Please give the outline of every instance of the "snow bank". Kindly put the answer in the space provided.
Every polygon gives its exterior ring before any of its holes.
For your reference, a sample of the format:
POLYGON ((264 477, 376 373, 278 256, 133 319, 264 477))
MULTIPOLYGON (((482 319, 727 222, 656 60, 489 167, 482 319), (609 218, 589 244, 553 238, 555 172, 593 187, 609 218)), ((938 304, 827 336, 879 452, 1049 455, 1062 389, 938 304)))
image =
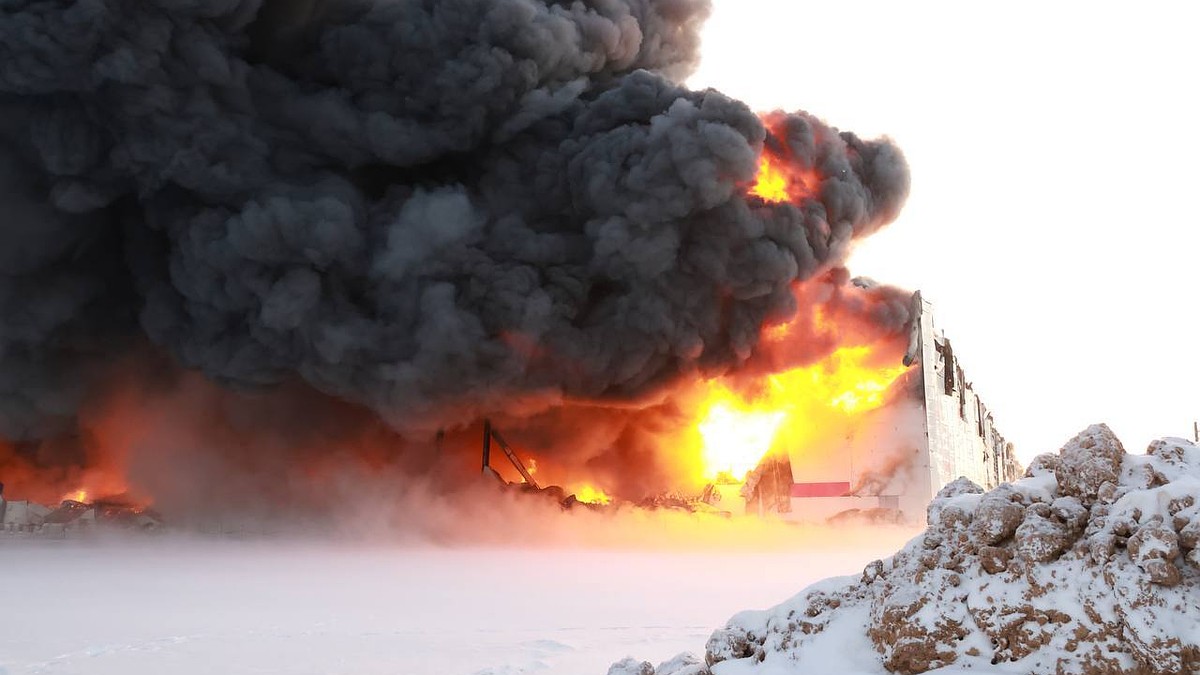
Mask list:
POLYGON ((889 559, 871 562, 860 576, 826 580, 772 609, 739 613, 709 639, 704 660, 680 656, 657 667, 630 659, 613 665, 609 675, 780 675, 807 672, 871 673, 980 672, 1072 674, 1200 673, 1200 447, 1178 438, 1155 441, 1145 455, 1129 456, 1107 426, 1096 424, 1075 437, 1056 455, 1042 455, 1033 462, 1025 478, 987 492, 963 478, 945 487, 928 507, 928 529, 889 559))

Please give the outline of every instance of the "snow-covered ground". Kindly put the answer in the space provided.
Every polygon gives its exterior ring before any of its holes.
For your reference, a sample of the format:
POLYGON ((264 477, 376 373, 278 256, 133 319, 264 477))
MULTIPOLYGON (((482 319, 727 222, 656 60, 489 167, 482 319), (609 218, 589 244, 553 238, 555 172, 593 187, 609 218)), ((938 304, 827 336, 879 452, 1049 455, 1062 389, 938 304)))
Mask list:
POLYGON ((322 544, 270 541, 188 541, 166 538, 125 543, 63 542, 0 538, 0 674, 228 675, 274 673, 426 675, 604 674, 612 662, 631 654, 657 662, 682 651, 695 651, 738 610, 774 605, 819 578, 860 571, 868 561, 895 551, 914 532, 895 528, 868 532, 814 531, 770 550, 724 550, 708 547, 648 551, 570 548, 504 549, 441 549, 359 544, 322 544))

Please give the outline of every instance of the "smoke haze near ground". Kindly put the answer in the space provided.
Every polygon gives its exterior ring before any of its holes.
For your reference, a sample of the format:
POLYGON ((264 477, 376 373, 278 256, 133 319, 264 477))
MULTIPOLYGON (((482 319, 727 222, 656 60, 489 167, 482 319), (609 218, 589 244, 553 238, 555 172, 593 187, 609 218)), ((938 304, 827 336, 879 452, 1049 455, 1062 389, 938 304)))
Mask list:
MULTIPOLYGON (((94 498, 122 494, 136 502, 151 503, 172 530, 222 536, 275 536, 426 545, 576 546, 606 548, 783 550, 819 539, 823 529, 744 514, 744 501, 718 502, 713 507, 727 515, 641 508, 627 502, 596 510, 581 504, 565 510, 558 495, 522 492, 480 473, 478 428, 448 436, 441 449, 406 441, 372 415, 343 411, 323 421, 313 417, 289 434, 287 425, 271 420, 330 412, 328 404, 314 405, 308 390, 263 396, 233 394, 192 373, 159 393, 128 389, 104 398, 105 407, 86 411, 88 469, 59 472, 60 482, 26 481, 8 465, 6 497, 54 503, 69 491, 85 486, 94 498)), ((673 448, 645 441, 646 458, 627 458, 609 471, 581 465, 590 480, 612 479, 601 486, 633 501, 670 488, 673 448), (629 470, 629 466, 661 467, 660 484, 629 470)), ((651 413, 617 410, 612 423, 627 431, 651 413)), ((497 452, 492 464, 504 475, 520 480, 497 452)), ((540 430, 556 433, 560 430, 538 417, 540 430)), ((597 457, 607 457, 602 443, 596 440, 597 457)), ((577 433, 575 443, 587 441, 577 433)))
POLYGON ((136 675, 168 672, 178 675, 320 672, 325 673, 444 675, 498 675, 540 671, 572 675, 604 673, 611 662, 629 653, 659 660, 693 647, 736 612, 750 605, 767 607, 820 577, 855 569, 899 546, 904 537, 886 533, 840 545, 842 534, 814 539, 806 552, 643 552, 557 548, 531 551, 479 548, 446 550, 356 545, 335 546, 300 543, 154 541, 116 546, 57 542, 6 545, 6 580, 23 592, 10 594, 5 603, 6 629, 0 636, 0 666, 12 675, 46 672, 136 675), (821 543, 839 541, 836 550, 821 543))

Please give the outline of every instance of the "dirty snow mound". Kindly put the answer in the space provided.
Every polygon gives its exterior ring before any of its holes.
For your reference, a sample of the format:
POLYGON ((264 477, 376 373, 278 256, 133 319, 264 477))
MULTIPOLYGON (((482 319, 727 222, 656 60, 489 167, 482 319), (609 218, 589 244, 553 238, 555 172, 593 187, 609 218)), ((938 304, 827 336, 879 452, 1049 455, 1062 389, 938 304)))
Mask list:
POLYGON ((1107 425, 1093 425, 1075 437, 1056 455, 1038 456, 1022 479, 987 492, 962 477, 944 488, 928 508, 928 529, 889 559, 870 563, 860 577, 845 577, 821 582, 773 609, 740 613, 708 640, 704 663, 681 656, 653 670, 648 663, 609 672, 643 675, 738 675, 816 672, 810 669, 836 667, 843 671, 912 674, 944 667, 1054 675, 1113 673, 1200 673, 1200 455, 1200 447, 1178 438, 1155 441, 1144 455, 1128 455, 1107 425))

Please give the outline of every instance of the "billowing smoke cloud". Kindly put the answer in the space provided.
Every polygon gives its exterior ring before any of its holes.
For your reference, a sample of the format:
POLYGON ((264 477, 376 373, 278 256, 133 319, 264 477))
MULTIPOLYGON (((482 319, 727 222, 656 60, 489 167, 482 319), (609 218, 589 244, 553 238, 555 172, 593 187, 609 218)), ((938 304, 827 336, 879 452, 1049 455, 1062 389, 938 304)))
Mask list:
POLYGON ((908 172, 896 147, 835 131, 805 113, 773 115, 769 130, 748 107, 715 91, 690 91, 676 83, 697 61, 698 29, 709 9, 705 0, 446 0, 442 1, 316 0, 9 0, 0 16, 0 341, 0 438, 38 438, 70 425, 79 405, 116 360, 158 351, 235 388, 306 385, 377 412, 396 428, 416 434, 500 411, 535 409, 565 398, 604 400, 640 396, 686 375, 720 373, 752 358, 763 323, 795 313, 793 283, 838 265, 851 242, 894 217, 908 190, 908 172), (745 194, 765 147, 822 176, 811 200, 771 205, 745 194))

